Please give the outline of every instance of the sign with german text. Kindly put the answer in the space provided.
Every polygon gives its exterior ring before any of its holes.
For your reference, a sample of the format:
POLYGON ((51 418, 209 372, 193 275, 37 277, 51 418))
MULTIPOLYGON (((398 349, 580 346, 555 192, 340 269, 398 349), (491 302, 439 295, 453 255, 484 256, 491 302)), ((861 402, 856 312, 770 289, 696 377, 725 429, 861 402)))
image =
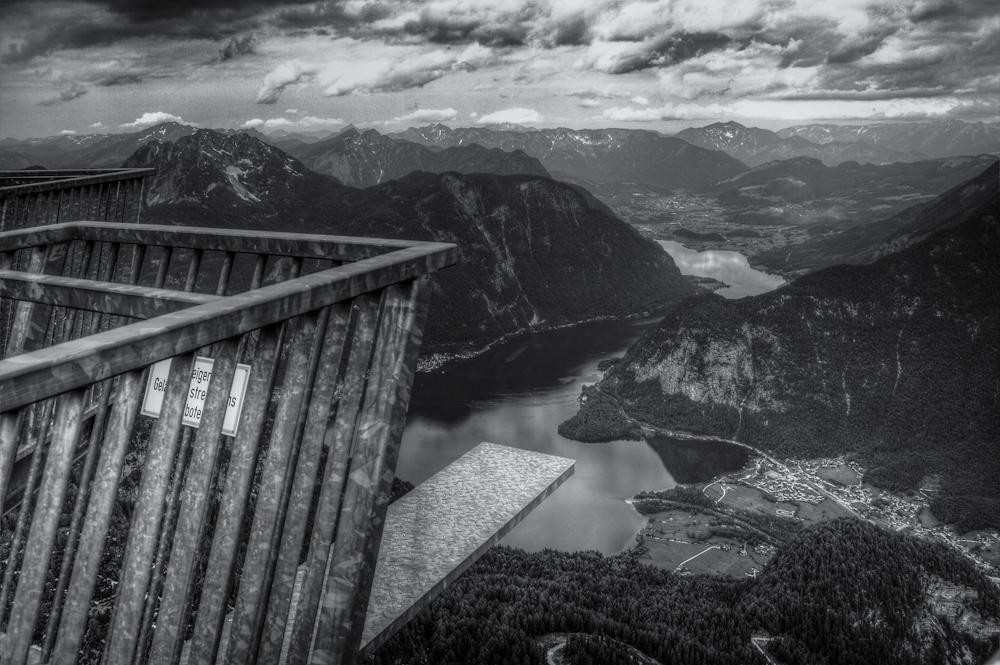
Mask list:
MULTIPOLYGON (((198 429, 204 410, 205 401, 215 359, 198 356, 193 366, 185 404, 182 423, 198 429)), ((222 427, 222 435, 235 436, 241 414, 251 366, 239 363, 236 367, 222 427)), ((171 359, 167 359, 151 365, 141 414, 158 419, 161 411, 171 359)))

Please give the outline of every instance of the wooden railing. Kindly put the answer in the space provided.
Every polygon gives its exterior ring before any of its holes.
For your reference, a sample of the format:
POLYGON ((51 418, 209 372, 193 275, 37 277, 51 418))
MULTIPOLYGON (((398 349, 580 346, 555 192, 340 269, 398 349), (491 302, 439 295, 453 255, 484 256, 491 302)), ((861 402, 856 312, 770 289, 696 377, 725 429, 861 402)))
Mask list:
POLYGON ((354 663, 358 657, 366 609, 434 272, 456 262, 457 248, 444 244, 96 222, 74 222, 0 233, 0 298, 15 304, 0 366, 0 497, 9 511, 0 526, 0 561, 5 561, 0 596, 0 661, 14 665, 30 662, 173 663, 354 663), (154 364, 170 359, 158 419, 140 415, 154 364), (234 437, 221 433, 239 364, 248 363, 244 402, 234 437), (198 429, 183 423, 204 359, 213 359, 198 429))
POLYGON ((121 169, 106 169, 17 171, 0 171, 0 232, 82 219, 115 222, 140 222, 144 211, 147 179, 155 175, 155 169, 121 169))

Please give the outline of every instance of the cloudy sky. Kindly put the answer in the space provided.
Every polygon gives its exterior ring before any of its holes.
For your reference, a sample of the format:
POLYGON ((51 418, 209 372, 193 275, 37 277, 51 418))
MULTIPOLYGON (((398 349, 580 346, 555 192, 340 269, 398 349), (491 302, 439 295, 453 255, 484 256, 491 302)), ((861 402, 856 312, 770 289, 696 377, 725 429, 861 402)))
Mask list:
POLYGON ((0 136, 26 137, 68 133, 127 131, 172 118, 207 127, 255 126, 265 130, 335 128, 351 122, 387 131, 439 121, 460 126, 509 121, 541 127, 643 127, 666 132, 728 119, 772 129, 815 121, 844 122, 954 118, 997 121, 1000 107, 1000 3, 996 0, 922 0, 906 2, 847 0, 353 0, 326 2, 286 0, 4 0, 0 25, 0 136))

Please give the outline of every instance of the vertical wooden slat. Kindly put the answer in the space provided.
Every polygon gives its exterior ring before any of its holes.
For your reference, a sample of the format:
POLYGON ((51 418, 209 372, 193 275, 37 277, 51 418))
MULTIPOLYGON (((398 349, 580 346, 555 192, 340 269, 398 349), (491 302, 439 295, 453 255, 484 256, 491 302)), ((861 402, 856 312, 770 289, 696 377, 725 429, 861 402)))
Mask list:
POLYGON ((84 390, 75 390, 61 397, 55 433, 48 454, 36 509, 37 515, 33 521, 25 549, 25 555, 20 573, 4 647, 5 652, 4 662, 10 665, 22 665, 26 662, 56 535, 72 462, 72 454, 80 434, 84 390))
POLYGON ((134 661, 135 665, 141 665, 147 662, 146 658, 150 649, 156 614, 161 596, 168 556, 173 544, 173 539, 176 528, 184 477, 190 464, 195 429, 185 427, 182 434, 178 460, 175 466, 170 492, 167 501, 165 515, 163 520, 148 592, 138 639, 136 655, 134 661))
POLYGON ((118 211, 122 190, 122 181, 119 180, 115 183, 114 204, 108 206, 108 211, 105 217, 105 221, 118 222, 118 211))
POLYGON ((31 211, 30 223, 26 218, 26 226, 33 228, 39 226, 39 218, 41 207, 41 201, 42 193, 37 193, 34 197, 34 202, 31 211))
POLYGON ((45 445, 51 413, 56 398, 52 398, 40 404, 35 404, 25 410, 26 424, 24 436, 27 446, 31 445, 32 430, 38 427, 34 437, 34 448, 28 470, 20 508, 15 525, 8 559, 4 563, 4 571, 0 591, 0 621, 5 616, 13 586, 13 576, 21 562, 21 546, 31 513, 35 489, 41 478, 45 456, 45 445))
MULTIPOLYGON (((282 648, 295 579, 316 481, 318 468, 348 329, 351 307, 346 302, 331 306, 330 316, 320 362, 296 470, 270 596, 257 662, 262 663, 278 662, 282 648)), ((211 661, 204 660, 194 662, 207 663, 211 661)))
MULTIPOLYGON (((8 412, 0 414, 0 516, 4 511, 4 504, 9 484, 11 471, 12 471, 24 418, 25 408, 17 411, 8 412)), ((0 620, 2 620, 2 612, 0 612, 0 620)))
POLYGON ((137 244, 134 248, 131 261, 129 273, 129 284, 134 285, 138 284, 144 262, 147 246, 142 244, 137 244))
POLYGON ((148 177, 140 178, 140 185, 139 194, 136 203, 137 210, 136 215, 136 223, 141 225, 145 209, 145 203, 148 177))
MULTIPOLYGON (((77 496, 74 505, 68 534, 57 580, 57 585, 42 647, 42 661, 48 663, 60 624, 63 607, 64 596, 69 583, 77 545, 77 540, 82 526, 89 497, 91 484, 103 438, 105 422, 111 393, 110 380, 105 383, 93 421, 83 466, 80 473, 77 496)), ((86 242, 79 252, 79 263, 71 268, 72 276, 79 278, 86 276, 93 254, 94 242, 86 242)), ((65 339, 73 339, 77 311, 72 311, 67 315, 61 337, 65 339)), ((124 389, 120 382, 118 389, 120 395, 119 400, 128 400, 128 394, 120 392, 124 389)))
POLYGON ((52 216, 54 194, 55 194, 54 190, 50 190, 47 197, 45 206, 44 221, 43 225, 48 225, 53 223, 52 216))
POLYGON ((380 300, 372 295, 362 295, 355 299, 357 309, 343 386, 335 420, 325 435, 325 443, 329 450, 322 480, 319 499, 299 596, 289 648, 288 662, 306 662, 311 644, 330 546, 333 541, 343 488, 349 466, 351 446, 354 439, 375 337, 380 300))
POLYGON ((290 342, 281 395, 272 426, 272 432, 246 553, 240 587, 234 611, 227 658, 228 662, 252 663, 256 653, 256 646, 267 602, 275 555, 273 551, 276 534, 280 534, 281 522, 290 484, 290 471, 294 468, 295 440, 298 423, 308 388, 307 381, 313 367, 313 356, 318 355, 316 330, 319 319, 318 313, 312 312, 299 317, 297 327, 290 342))
POLYGON ((108 665, 125 665, 131 662, 136 642, 150 576, 150 567, 163 515, 169 479, 176 453, 193 360, 193 354, 189 353, 173 357, 160 416, 153 428, 146 457, 139 496, 130 528, 129 543, 119 583, 113 618, 110 628, 105 660, 108 665))
POLYGON ((143 369, 121 375, 100 457, 91 487, 89 500, 65 602, 64 617, 58 627, 58 634, 51 660, 55 663, 70 663, 77 657, 85 632, 92 597, 116 498, 124 462, 144 387, 142 379, 143 369))
POLYGON ((215 295, 220 296, 224 296, 227 291, 235 257, 235 252, 226 252, 225 255, 216 290, 215 295))
POLYGON ((48 662, 60 624, 63 607, 64 594, 69 583, 77 544, 77 540, 87 504, 90 486, 101 446, 109 400, 111 391, 106 388, 102 394, 98 408, 95 414, 83 466, 81 470, 77 494, 57 579, 57 586, 53 599, 50 617, 43 640, 42 651, 42 662, 48 662))
MULTIPOLYGON (((20 354, 24 344, 35 303, 21 301, 16 304, 5 351, 5 357, 10 357, 20 354)), ((36 273, 41 272, 48 254, 48 247, 33 247, 31 252, 26 272, 36 273)))
POLYGON ((63 207, 63 201, 65 190, 60 189, 58 192, 57 209, 56 208, 55 222, 60 224, 63 207))
POLYGON ((161 257, 154 283, 154 287, 158 288, 162 288, 165 282, 173 252, 173 247, 163 247, 163 253, 161 257))
POLYGON ((277 371, 282 334, 282 325, 271 325, 261 331, 249 378, 246 397, 235 439, 216 525, 189 658, 188 663, 214 662, 225 618, 225 609, 230 596, 241 534, 260 452, 264 425, 277 371))
POLYGON ((180 656, 187 620, 187 611, 209 503, 209 496, 221 442, 221 430, 235 370, 238 339, 234 338, 225 341, 218 346, 191 461, 184 483, 181 500, 184 510, 179 513, 178 524, 174 534, 168 569, 152 643, 151 662, 159 664, 176 663, 180 656))
POLYGON ((312 662, 322 665, 353 665, 357 660, 377 554, 396 462, 430 295, 429 276, 423 276, 406 285, 389 285, 370 379, 367 388, 344 499, 338 524, 337 535, 315 637, 312 662))
POLYGON ((189 269, 187 275, 184 288, 185 292, 190 292, 194 289, 197 279, 203 254, 203 250, 199 249, 194 249, 189 265, 189 269))

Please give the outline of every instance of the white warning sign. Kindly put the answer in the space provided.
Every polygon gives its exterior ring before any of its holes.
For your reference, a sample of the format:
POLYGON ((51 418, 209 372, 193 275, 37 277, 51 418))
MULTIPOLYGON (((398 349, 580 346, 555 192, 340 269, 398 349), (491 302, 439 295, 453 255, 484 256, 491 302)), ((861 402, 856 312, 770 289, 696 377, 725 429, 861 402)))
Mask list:
MULTIPOLYGON (((182 423, 198 429, 204 410, 205 401, 215 359, 198 356, 193 366, 182 423)), ((245 396, 250 369, 249 365, 237 364, 223 422, 222 433, 229 436, 235 436, 245 396)), ((149 417, 158 418, 161 411, 171 359, 167 359, 151 365, 141 413, 149 417)))

